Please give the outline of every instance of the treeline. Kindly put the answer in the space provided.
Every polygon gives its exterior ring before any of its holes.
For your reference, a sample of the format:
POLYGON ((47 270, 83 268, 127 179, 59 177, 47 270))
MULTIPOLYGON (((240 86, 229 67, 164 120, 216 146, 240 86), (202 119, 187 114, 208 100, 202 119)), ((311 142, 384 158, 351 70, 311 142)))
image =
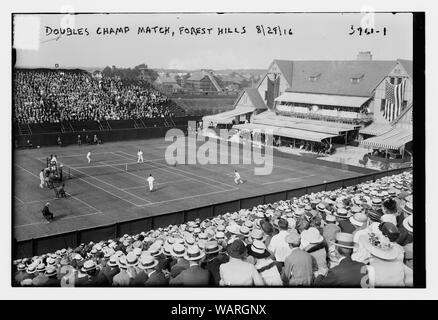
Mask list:
POLYGON ((149 78, 151 82, 155 81, 158 75, 154 70, 147 68, 147 65, 143 64, 138 65, 133 68, 118 68, 113 65, 112 67, 106 66, 102 71, 103 76, 112 77, 118 76, 122 79, 138 79, 142 73, 148 78, 149 78))

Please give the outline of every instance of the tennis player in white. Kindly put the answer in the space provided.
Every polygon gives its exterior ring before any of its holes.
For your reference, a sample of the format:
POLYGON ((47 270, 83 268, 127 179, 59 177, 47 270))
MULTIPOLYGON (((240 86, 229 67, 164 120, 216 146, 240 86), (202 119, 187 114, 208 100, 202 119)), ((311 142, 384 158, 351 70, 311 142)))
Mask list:
POLYGON ((147 179, 148 185, 149 183, 149 188, 150 192, 153 192, 153 184, 155 180, 155 179, 152 175, 151 173, 147 179))
POLYGON ((89 164, 91 161, 91 157, 90 159, 91 153, 91 151, 89 151, 86 156, 86 157, 88 161, 89 164))
POLYGON ((138 158, 137 163, 141 163, 139 162, 143 163, 144 162, 143 158, 143 154, 142 150, 139 149, 137 153, 138 158))
POLYGON ((236 171, 238 170, 234 170, 234 174, 235 178, 234 180, 235 184, 239 184, 239 183, 243 184, 243 179, 242 181, 240 174, 236 171))

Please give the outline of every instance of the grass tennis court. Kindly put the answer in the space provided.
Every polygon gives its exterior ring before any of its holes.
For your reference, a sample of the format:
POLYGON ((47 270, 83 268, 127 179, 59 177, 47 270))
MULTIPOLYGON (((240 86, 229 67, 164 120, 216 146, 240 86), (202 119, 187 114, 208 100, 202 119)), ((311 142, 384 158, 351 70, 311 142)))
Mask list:
POLYGON ((166 148, 171 143, 158 139, 108 143, 90 146, 46 147, 38 149, 22 150, 15 151, 13 162, 14 185, 13 196, 13 222, 14 234, 18 241, 103 225, 111 223, 195 208, 212 204, 296 188, 314 184, 358 176, 358 173, 281 157, 274 157, 274 171, 269 175, 260 176, 254 175, 254 164, 219 164, 215 165, 179 164, 175 167, 167 164, 164 158, 166 148), (55 200, 54 190, 39 188, 39 172, 45 165, 46 157, 57 154, 58 161, 64 165, 64 175, 70 169, 71 179, 65 180, 68 198, 55 200), (47 224, 41 213, 42 206, 49 201, 55 217, 54 222, 47 224), (150 172, 155 178, 156 191, 151 193, 148 189, 146 179, 150 172), (238 185, 234 184, 233 169, 237 169, 245 183, 238 185), (144 163, 136 164, 137 157, 136 152, 140 147, 143 151, 144 163), (88 151, 92 152, 90 165, 85 156, 88 151))

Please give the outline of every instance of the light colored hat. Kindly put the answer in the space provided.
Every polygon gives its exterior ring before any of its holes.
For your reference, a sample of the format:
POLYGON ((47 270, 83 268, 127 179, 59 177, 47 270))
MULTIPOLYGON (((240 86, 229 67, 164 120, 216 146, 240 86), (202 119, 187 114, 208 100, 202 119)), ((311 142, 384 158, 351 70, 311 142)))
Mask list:
POLYGON ((138 265, 138 269, 139 268, 143 270, 151 269, 157 266, 158 265, 158 261, 153 257, 151 255, 145 254, 147 255, 142 256, 138 265))
POLYGON ((339 218, 343 218, 345 219, 351 216, 351 212, 350 214, 345 208, 338 208, 336 212, 335 212, 332 214, 339 218))
POLYGON ((132 267, 137 265, 138 263, 139 256, 132 251, 128 253, 126 257, 126 262, 127 266, 128 266, 132 267))
POLYGON ((335 241, 331 241, 332 244, 340 247, 353 249, 355 246, 353 239, 354 238, 352 234, 348 233, 338 232, 335 237, 335 241))
POLYGON ((240 234, 244 236, 248 236, 250 231, 250 229, 244 225, 242 226, 241 226, 239 230, 240 234))
POLYGON ((114 255, 110 256, 109 261, 107 263, 108 266, 113 267, 117 266, 118 264, 118 256, 116 254, 112 254, 114 255))
POLYGON ((359 242, 363 244, 370 254, 378 258, 385 260, 395 260, 399 254, 398 250, 394 247, 386 237, 381 234, 375 233, 371 233, 363 235, 359 238, 359 242))
POLYGON ((186 250, 185 246, 182 245, 178 243, 174 243, 176 244, 173 244, 171 254, 172 252, 172 256, 177 257, 183 257, 185 254, 186 250))
POLYGON ((259 229, 253 229, 251 232, 250 237, 255 240, 260 240, 264 239, 265 235, 263 231, 259 229))
POLYGON ((209 241, 207 241, 204 247, 205 253, 207 254, 211 254, 219 252, 222 250, 222 246, 219 245, 217 241, 213 240, 209 241))
POLYGON ((320 243, 325 239, 323 237, 318 230, 314 227, 310 227, 309 229, 302 231, 301 236, 303 240, 305 240, 311 244, 315 244, 320 243))
POLYGON ((190 261, 196 261, 202 259, 205 255, 206 254, 202 251, 200 249, 198 246, 190 246, 187 250, 184 256, 184 259, 190 261))
POLYGON ((363 212, 357 212, 351 217, 349 219, 352 224, 356 226, 363 226, 363 224, 367 222, 368 218, 366 214, 363 212))
POLYGON ((96 264, 93 260, 89 260, 85 261, 82 268, 81 269, 82 272, 88 272, 96 269, 97 265, 96 264))
POLYGON ((44 263, 41 263, 37 265, 36 271, 39 272, 45 271, 46 267, 44 263))
POLYGON ((123 255, 119 257, 118 262, 119 268, 123 269, 127 269, 126 257, 127 256, 123 255))
POLYGON ((335 216, 330 214, 327 214, 325 218, 325 219, 327 223, 331 223, 338 224, 338 223, 335 216))
POLYGON ((409 232, 413 232, 413 217, 414 216, 410 215, 403 220, 403 225, 407 231, 408 230, 409 232))
POLYGON ((154 243, 154 244, 151 245, 147 251, 151 256, 155 257, 159 256, 162 252, 162 247, 154 243))
POLYGON ((224 240, 226 238, 224 233, 219 231, 220 232, 216 232, 215 237, 214 235, 215 239, 220 240, 224 240))
POLYGON ((57 270, 55 266, 51 265, 47 266, 47 267, 45 271, 45 275, 49 277, 57 274, 57 270))

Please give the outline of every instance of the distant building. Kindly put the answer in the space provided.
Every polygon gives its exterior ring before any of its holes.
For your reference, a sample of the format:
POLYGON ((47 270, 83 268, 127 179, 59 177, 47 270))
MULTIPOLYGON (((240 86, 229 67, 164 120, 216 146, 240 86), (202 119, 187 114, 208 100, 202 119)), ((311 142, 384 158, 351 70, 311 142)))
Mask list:
POLYGON ((181 92, 182 88, 178 83, 175 75, 167 74, 159 74, 159 75, 155 81, 154 80, 154 85, 161 90, 170 93, 174 93, 181 92))
POLYGON ((190 77, 185 80, 185 87, 191 90, 199 92, 222 92, 222 88, 219 83, 221 80, 214 76, 212 72, 208 70, 200 70, 202 71, 193 72, 190 77))

